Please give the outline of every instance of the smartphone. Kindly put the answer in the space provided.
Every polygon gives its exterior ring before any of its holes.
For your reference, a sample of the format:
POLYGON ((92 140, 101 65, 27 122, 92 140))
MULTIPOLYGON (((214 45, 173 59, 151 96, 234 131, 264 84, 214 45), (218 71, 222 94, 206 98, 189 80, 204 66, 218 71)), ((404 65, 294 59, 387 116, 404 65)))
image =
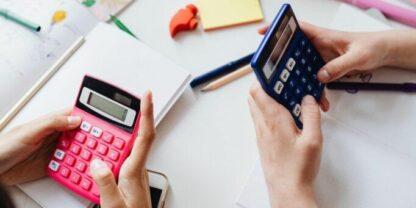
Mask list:
MULTIPOLYGON (((148 173, 151 198, 152 208, 162 208, 164 207, 169 188, 169 184, 167 176, 164 174, 156 171, 150 170, 148 170, 148 173)), ((95 208, 100 208, 100 205, 93 205, 90 207, 95 208)))

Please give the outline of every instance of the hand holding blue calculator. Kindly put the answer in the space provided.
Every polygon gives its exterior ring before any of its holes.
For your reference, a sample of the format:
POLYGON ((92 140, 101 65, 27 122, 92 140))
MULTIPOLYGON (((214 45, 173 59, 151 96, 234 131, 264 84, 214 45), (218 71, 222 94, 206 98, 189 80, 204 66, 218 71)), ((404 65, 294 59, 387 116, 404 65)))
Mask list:
POLYGON ((302 130, 303 126, 301 119, 301 103, 304 96, 311 95, 318 101, 320 101, 325 85, 317 80, 317 73, 320 68, 324 66, 325 62, 303 32, 300 27, 289 4, 284 4, 266 33, 264 38, 254 56, 251 63, 253 69, 262 87, 268 95, 288 109, 291 113, 298 127, 302 130))

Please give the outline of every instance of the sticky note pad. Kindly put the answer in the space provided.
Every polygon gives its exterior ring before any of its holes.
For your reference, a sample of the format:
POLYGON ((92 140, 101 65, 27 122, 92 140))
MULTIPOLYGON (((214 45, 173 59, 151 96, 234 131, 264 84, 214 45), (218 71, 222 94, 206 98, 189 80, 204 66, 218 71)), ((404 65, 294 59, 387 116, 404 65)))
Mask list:
POLYGON ((263 20, 263 15, 259 0, 198 0, 196 4, 199 10, 201 20, 204 30, 211 30, 226 27, 249 23, 263 20))

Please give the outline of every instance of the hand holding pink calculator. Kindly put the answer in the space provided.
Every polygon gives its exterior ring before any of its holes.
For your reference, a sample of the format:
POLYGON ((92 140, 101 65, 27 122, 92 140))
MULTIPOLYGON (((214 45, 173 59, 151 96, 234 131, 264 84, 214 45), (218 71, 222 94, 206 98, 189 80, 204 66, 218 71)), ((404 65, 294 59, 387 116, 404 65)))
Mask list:
POLYGON ((97 158, 105 162, 117 178, 122 164, 129 155, 139 129, 140 111, 140 99, 133 95, 112 85, 89 76, 85 76, 81 85, 77 99, 73 110, 72 115, 80 116, 83 120, 79 129, 65 133, 59 138, 57 147, 47 168, 47 174, 56 181, 83 197, 95 203, 100 203, 98 186, 95 184, 89 171, 89 166, 91 161, 97 158))

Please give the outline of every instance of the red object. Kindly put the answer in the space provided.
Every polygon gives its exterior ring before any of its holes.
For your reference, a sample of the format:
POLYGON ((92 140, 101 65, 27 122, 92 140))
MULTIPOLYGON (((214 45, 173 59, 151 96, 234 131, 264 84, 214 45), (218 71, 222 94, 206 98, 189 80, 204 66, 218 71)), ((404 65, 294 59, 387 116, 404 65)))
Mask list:
POLYGON ((196 16, 198 12, 198 10, 196 6, 192 4, 188 4, 185 8, 179 10, 172 18, 170 22, 170 33, 172 38, 174 38, 177 34, 178 33, 182 31, 187 31, 196 29, 196 28, 198 24, 197 18, 196 16))

